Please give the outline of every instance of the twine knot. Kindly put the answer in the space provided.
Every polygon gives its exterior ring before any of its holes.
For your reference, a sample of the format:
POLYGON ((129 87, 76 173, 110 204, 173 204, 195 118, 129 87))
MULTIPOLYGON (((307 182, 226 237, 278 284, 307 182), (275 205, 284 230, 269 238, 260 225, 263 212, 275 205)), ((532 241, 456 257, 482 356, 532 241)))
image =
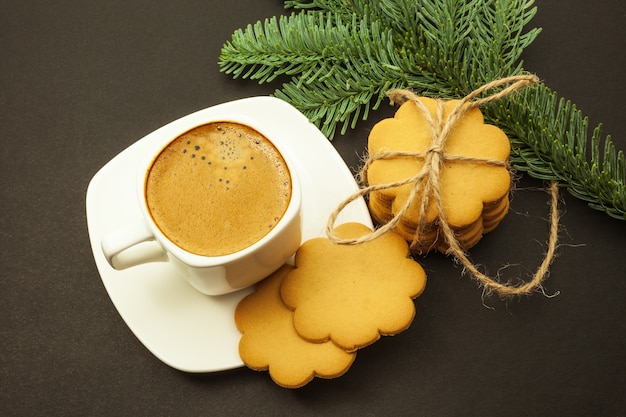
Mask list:
POLYGON ((443 148, 439 145, 432 145, 427 151, 427 153, 437 154, 439 157, 443 156, 443 148))
POLYGON ((519 75, 493 81, 482 86, 460 100, 448 115, 444 117, 444 100, 438 100, 434 117, 418 96, 408 90, 392 90, 387 94, 393 102, 402 104, 407 101, 413 102, 425 119, 431 133, 431 142, 425 152, 386 151, 379 154, 369 155, 361 171, 361 179, 367 184, 367 171, 374 161, 402 157, 411 157, 421 159, 425 162, 419 172, 410 178, 388 184, 369 185, 361 188, 341 203, 329 217, 326 231, 331 241, 337 244, 355 245, 370 241, 396 228, 402 218, 419 194, 422 198, 419 202, 419 214, 420 224, 411 243, 412 248, 418 242, 428 204, 431 198, 437 207, 438 213, 436 221, 449 248, 448 253, 452 254, 477 281, 489 292, 494 291, 502 297, 528 294, 541 286, 541 283, 548 273, 548 268, 554 257, 558 232, 558 183, 553 181, 550 188, 551 196, 551 224, 548 250, 541 265, 531 280, 517 287, 501 283, 485 275, 471 262, 458 241, 452 228, 446 220, 441 200, 439 178, 442 165, 446 161, 463 161, 493 166, 508 167, 507 163, 502 161, 449 154, 445 152, 445 144, 450 132, 454 126, 467 112, 484 104, 497 100, 522 88, 540 82, 536 75, 519 75), (341 239, 334 234, 334 225, 338 215, 349 203, 372 192, 401 186, 407 184, 412 184, 408 198, 401 209, 386 223, 367 235, 352 239, 341 239), (485 92, 504 85, 507 87, 485 98, 474 99, 485 92))

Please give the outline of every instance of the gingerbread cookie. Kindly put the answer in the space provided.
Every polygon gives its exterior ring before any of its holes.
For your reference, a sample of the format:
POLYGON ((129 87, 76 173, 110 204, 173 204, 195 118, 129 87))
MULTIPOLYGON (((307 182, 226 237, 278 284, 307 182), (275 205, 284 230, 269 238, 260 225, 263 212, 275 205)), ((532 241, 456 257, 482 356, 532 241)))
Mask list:
MULTIPOLYGON (((394 183, 413 177, 424 167, 425 155, 430 151, 439 152, 443 161, 438 178, 443 213, 439 213, 439 209, 432 195, 428 195, 428 204, 424 213, 419 209, 425 196, 418 193, 401 217, 398 230, 412 245, 413 253, 424 253, 434 248, 445 253, 449 246, 439 231, 439 215, 443 215, 464 249, 468 249, 479 241, 483 234, 494 229, 504 217, 508 209, 511 177, 506 165, 510 151, 510 143, 504 132, 495 126, 484 123, 481 111, 477 108, 470 109, 454 125, 445 140, 443 149, 433 149, 431 127, 414 101, 406 101, 398 110, 393 118, 382 120, 373 127, 368 140, 368 151, 370 156, 393 152, 400 152, 412 154, 375 160, 369 166, 365 177, 369 186, 394 183)), ((408 200, 413 183, 372 191, 369 200, 370 213, 377 222, 384 224, 397 215, 408 200)), ((433 118, 437 117, 437 100, 420 97, 420 101, 428 110, 433 118)), ((457 99, 444 102, 442 120, 446 119, 459 102, 457 99)))
POLYGON ((293 326, 293 313, 283 305, 280 295, 280 287, 284 278, 294 267, 286 265, 259 283, 255 292, 245 297, 238 305, 235 312, 235 323, 242 335, 239 345, 239 354, 246 365, 252 369, 261 371, 268 370, 271 377, 278 385, 288 388, 302 387, 316 376, 323 378, 337 377, 346 372, 354 361, 355 353, 349 353, 330 342, 324 343, 311 343, 298 336, 293 326))
MULTIPOLYGON (((421 294, 425 287, 426 277, 423 268, 409 257, 408 243, 396 232, 389 232, 370 241, 356 245, 336 245, 326 238, 318 238, 307 241, 298 250, 295 257, 296 269, 289 273, 281 285, 281 297, 286 306, 294 310, 293 325, 300 336, 310 342, 321 343, 331 341, 347 351, 352 351, 375 342, 382 335, 393 335, 405 330, 411 323, 415 314, 414 298, 421 294)), ((336 227, 335 232, 339 238, 353 238, 371 233, 370 228, 358 223, 347 223, 336 227)))

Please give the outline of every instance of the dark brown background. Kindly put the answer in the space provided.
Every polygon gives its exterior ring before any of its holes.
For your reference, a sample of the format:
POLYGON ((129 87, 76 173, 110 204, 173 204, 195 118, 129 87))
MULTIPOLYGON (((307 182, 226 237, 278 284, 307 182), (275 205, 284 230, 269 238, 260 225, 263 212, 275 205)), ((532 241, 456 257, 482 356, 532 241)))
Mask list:
MULTIPOLYGON (((283 12, 281 0, 78 1, 28 1, 0 3, 0 119, 1 145, 0 310, 0 415, 351 415, 486 416, 625 415, 626 224, 586 207, 584 203, 566 196, 562 219, 561 248, 546 285, 547 293, 561 292, 555 299, 538 295, 506 303, 493 298, 482 299, 480 289, 450 259, 435 255, 420 259, 430 278, 425 293, 416 301, 417 316, 413 325, 399 336, 384 339, 360 352, 349 373, 333 381, 316 380, 296 392, 274 386, 267 374, 240 369, 209 375, 190 375, 169 368, 149 353, 124 324, 107 296, 93 261, 87 234, 84 197, 90 178, 112 157, 151 131, 190 112, 229 100, 274 92, 272 87, 233 79, 218 72, 217 59, 221 46, 237 28, 283 12)), ((545 30, 524 55, 525 67, 579 106, 594 124, 602 121, 620 149, 625 149, 626 4, 621 0, 538 0, 539 12, 532 24, 545 30)), ((506 270, 504 276, 530 275, 540 260, 547 234, 547 195, 540 191, 521 190, 515 193, 512 210, 500 227, 472 250, 472 257, 493 273, 506 263, 519 264, 506 270)), ((393 111, 387 105, 354 131, 334 142, 350 166, 356 168, 370 126, 393 111)), ((543 183, 523 179, 519 187, 542 187, 543 183)))

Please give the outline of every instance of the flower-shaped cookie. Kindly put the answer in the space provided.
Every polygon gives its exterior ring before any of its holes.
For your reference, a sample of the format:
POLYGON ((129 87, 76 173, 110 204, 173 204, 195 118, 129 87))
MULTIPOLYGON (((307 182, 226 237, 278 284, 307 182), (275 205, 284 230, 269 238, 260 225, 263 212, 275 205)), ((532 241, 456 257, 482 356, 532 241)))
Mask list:
MULTIPOLYGON (((289 273, 281 285, 281 295, 284 303, 294 311, 293 324, 298 334, 306 340, 321 343, 330 340, 347 351, 352 351, 373 343, 382 335, 394 335, 408 328, 416 313, 413 299, 423 292, 426 280, 425 273, 420 265, 408 257, 409 251, 406 241, 393 231, 371 240, 357 245, 338 245, 325 238, 317 238, 305 242, 296 253, 296 269, 289 273)), ((352 238, 371 233, 370 228, 358 223, 346 223, 337 227, 335 231, 338 238, 352 238)))
MULTIPOLYGON (((496 166, 485 162, 446 158, 446 154, 484 160, 499 161, 504 165, 510 153, 510 143, 504 132, 495 126, 486 124, 480 110, 475 108, 468 111, 455 123, 446 139, 443 149, 439 149, 444 160, 439 177, 439 186, 445 218, 452 229, 461 230, 482 221, 483 216, 488 217, 490 230, 493 217, 500 220, 503 215, 504 208, 511 182, 510 174, 506 166, 496 166)), ((396 151, 424 154, 432 148, 432 131, 424 116, 413 101, 407 101, 398 110, 393 118, 385 119, 376 124, 369 135, 368 150, 370 155, 396 151)), ((374 160, 367 172, 368 185, 388 184, 410 178, 418 173, 424 165, 424 158, 401 156, 388 159, 374 160)), ((372 192, 372 200, 375 204, 374 218, 384 222, 398 213, 409 197, 412 184, 372 192)), ((427 224, 435 224, 439 211, 431 194, 425 215, 420 219, 419 208, 422 196, 418 195, 400 221, 409 228, 427 224)), ((437 101, 423 97, 419 100, 427 107, 433 118, 437 117, 437 101)), ((442 121, 446 119, 459 100, 445 101, 442 121)))
POLYGON ((246 366, 256 370, 269 370, 270 377, 279 385, 289 388, 296 388, 304 385, 316 376, 324 378, 338 377, 347 371, 355 359, 355 353, 349 353, 330 342, 324 343, 311 343, 299 337, 293 326, 293 313, 283 305, 280 295, 280 287, 284 277, 294 268, 286 265, 258 284, 256 291, 243 299, 235 309, 235 322, 242 335, 239 345, 239 353, 246 366))

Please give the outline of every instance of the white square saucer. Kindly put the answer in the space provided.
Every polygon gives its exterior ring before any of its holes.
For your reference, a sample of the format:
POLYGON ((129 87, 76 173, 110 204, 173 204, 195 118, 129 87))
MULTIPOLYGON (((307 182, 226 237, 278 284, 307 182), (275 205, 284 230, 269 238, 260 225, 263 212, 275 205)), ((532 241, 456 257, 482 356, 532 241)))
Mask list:
MULTIPOLYGON (((253 289, 247 289, 221 296, 207 296, 192 288, 168 262, 154 262, 119 271, 112 269, 105 259, 100 247, 100 240, 104 234, 138 220, 141 216, 137 202, 135 181, 137 160, 149 143, 168 131, 174 125, 220 113, 241 113, 280 127, 279 137, 272 140, 287 141, 296 163, 303 193, 302 202, 303 241, 314 237, 323 236, 328 217, 340 202, 359 188, 350 171, 326 137, 297 110, 286 102, 272 97, 253 97, 217 105, 186 116, 159 129, 136 142, 105 165, 91 180, 86 195, 87 221, 92 249, 97 267, 107 292, 119 313, 131 330, 150 352, 166 364, 181 371, 198 373, 219 371, 243 366, 238 353, 238 344, 241 336, 234 324, 234 311, 239 301, 253 289)), ((359 199, 349 205, 339 216, 337 225, 352 220, 373 227, 365 201, 359 199)))

